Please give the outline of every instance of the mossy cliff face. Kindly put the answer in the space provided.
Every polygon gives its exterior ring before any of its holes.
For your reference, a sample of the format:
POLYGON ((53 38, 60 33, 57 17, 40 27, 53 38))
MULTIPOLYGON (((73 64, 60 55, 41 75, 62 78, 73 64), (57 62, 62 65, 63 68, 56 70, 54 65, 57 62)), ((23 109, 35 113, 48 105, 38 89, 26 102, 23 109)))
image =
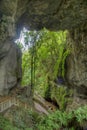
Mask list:
MULTIPOLYGON (((73 48, 72 53, 68 60, 67 61, 67 70, 66 75, 68 83, 74 87, 74 86, 80 90, 83 91, 87 88, 87 58, 86 60, 87 54, 87 36, 86 38, 87 32, 87 1, 85 0, 1 0, 0 3, 0 27, 2 24, 2 20, 1 20, 3 16, 10 17, 10 23, 8 23, 7 21, 7 27, 9 24, 10 28, 10 32, 12 28, 11 26, 12 24, 11 23, 13 23, 14 27, 14 31, 15 29, 18 35, 19 34, 21 29, 25 26, 26 28, 31 29, 40 29, 44 27, 48 28, 48 29, 56 31, 61 30, 66 30, 66 29, 70 32, 70 36, 69 36, 72 47, 73 48)), ((6 34, 4 35, 2 31, 0 35, 4 36, 8 34, 6 34)), ((13 39, 13 35, 9 37, 13 39)))
POLYGON ((74 30, 71 30, 70 33, 68 44, 72 43, 71 44, 72 49, 71 54, 67 59, 67 70, 66 75, 68 83, 74 88, 76 89, 74 90, 78 91, 76 92, 80 94, 80 96, 84 96, 83 95, 87 96, 87 25, 85 24, 82 25, 74 30))

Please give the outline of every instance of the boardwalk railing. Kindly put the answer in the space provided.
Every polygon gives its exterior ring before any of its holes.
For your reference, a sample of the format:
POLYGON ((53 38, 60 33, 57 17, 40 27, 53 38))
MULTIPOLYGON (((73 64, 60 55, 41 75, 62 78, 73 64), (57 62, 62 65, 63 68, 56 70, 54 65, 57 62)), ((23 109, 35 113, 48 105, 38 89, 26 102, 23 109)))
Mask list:
POLYGON ((5 99, 4 101, 0 102, 0 113, 6 110, 11 107, 11 106, 16 105, 17 101, 16 101, 15 97, 10 97, 12 98, 5 99))

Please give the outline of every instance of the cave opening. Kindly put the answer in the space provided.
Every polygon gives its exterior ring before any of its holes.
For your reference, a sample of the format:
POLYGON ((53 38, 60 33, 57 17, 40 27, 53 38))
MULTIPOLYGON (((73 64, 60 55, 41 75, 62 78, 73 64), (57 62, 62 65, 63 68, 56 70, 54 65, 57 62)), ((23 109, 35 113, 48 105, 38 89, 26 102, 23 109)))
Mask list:
MULTIPOLYGON (((42 28, 44 29, 38 31, 34 30, 33 31, 25 29, 24 27, 20 34, 20 38, 16 40, 16 42, 21 49, 22 51, 22 86, 28 86, 29 90, 28 91, 28 93, 30 93, 29 91, 33 91, 33 92, 42 96, 46 99, 48 98, 52 103, 52 100, 54 100, 56 105, 57 103, 59 107, 59 105, 58 103, 55 99, 51 99, 51 95, 52 89, 53 88, 55 92, 56 89, 60 89, 60 85, 62 90, 65 83, 65 76, 64 78, 65 72, 65 61, 70 52, 69 47, 67 51, 66 48, 67 44, 66 42, 68 31, 50 31, 45 28, 42 28), (54 66, 53 64, 54 61, 54 66), (46 68, 47 66, 47 70, 46 68), (52 75, 54 76, 51 76, 52 75)), ((62 92, 59 90, 57 90, 61 92, 58 93, 61 93, 62 92)), ((57 94, 56 95, 57 97, 57 94)))

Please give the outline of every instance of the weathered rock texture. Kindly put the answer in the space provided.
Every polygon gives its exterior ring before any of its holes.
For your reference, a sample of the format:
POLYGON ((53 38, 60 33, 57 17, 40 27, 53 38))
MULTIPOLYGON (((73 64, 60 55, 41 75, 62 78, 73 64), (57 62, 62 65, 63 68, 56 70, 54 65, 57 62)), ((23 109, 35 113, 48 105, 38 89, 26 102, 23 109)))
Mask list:
POLYGON ((87 25, 85 24, 82 25, 74 30, 71 30, 70 32, 69 41, 67 41, 71 43, 71 45, 72 51, 70 56, 68 57, 67 62, 67 80, 72 87, 80 94, 80 96, 84 95, 87 96, 87 25))
POLYGON ((0 3, 0 14, 14 17, 16 25, 17 23, 18 25, 18 27, 21 28, 24 26, 29 27, 27 28, 39 29, 43 27, 47 27, 47 28, 55 30, 64 29, 69 29, 69 31, 72 27, 74 29, 78 26, 82 24, 87 21, 87 1, 85 0, 14 0, 1 0, 0 3))
POLYGON ((12 18, 9 16, 4 16, 4 14, 1 18, 0 27, 0 95, 5 95, 9 93, 10 89, 11 89, 16 86, 17 86, 21 79, 21 52, 19 48, 17 46, 13 41, 12 39, 13 39, 15 35, 15 31, 13 30, 15 30, 13 18, 12 18))
POLYGON ((0 43, 0 95, 8 94, 9 90, 15 86, 16 86, 19 81, 20 83, 21 77, 21 55, 20 51, 17 46, 17 45, 12 42, 11 40, 7 39, 5 39, 7 40, 2 43, 0 43))
MULTIPOLYGON (((72 45, 73 50, 71 55, 68 60, 68 68, 70 69, 67 69, 67 79, 70 85, 72 84, 73 87, 79 88, 84 91, 87 89, 87 46, 87 36, 86 38, 87 32, 87 0, 1 0, 0 3, 0 18, 5 17, 10 17, 11 21, 8 25, 11 26, 10 29, 14 28, 15 25, 16 32, 19 34, 21 29, 24 27, 28 28, 29 29, 40 29, 43 27, 45 27, 51 30, 55 30, 55 31, 59 30, 63 30, 67 29, 70 33, 71 40, 70 41, 72 45)), ((6 32, 1 31, 3 38, 5 33, 7 36, 6 32)), ((0 26, 2 25, 0 22, 0 26)), ((11 36, 12 38, 14 37, 12 36, 11 36)), ((3 39, 2 36, 1 39, 3 39)))

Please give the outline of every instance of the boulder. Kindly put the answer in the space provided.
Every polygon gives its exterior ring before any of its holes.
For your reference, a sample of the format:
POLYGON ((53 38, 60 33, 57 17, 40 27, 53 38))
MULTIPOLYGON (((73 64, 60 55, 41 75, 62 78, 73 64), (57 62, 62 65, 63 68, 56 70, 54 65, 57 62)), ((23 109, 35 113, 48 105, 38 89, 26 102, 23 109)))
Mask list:
POLYGON ((15 28, 14 17, 3 15, 1 16, 0 27, 0 95, 4 95, 9 93, 9 92, 13 87, 18 86, 16 85, 20 82, 22 73, 21 68, 21 52, 17 45, 12 41, 14 41, 15 33, 15 28))
POLYGON ((9 90, 18 85, 18 84, 21 80, 21 74, 22 76, 21 71, 22 73, 21 68, 21 52, 20 50, 14 42, 9 39, 8 38, 5 42, 4 40, 4 43, 0 43, 0 95, 3 95, 8 94, 9 90))

